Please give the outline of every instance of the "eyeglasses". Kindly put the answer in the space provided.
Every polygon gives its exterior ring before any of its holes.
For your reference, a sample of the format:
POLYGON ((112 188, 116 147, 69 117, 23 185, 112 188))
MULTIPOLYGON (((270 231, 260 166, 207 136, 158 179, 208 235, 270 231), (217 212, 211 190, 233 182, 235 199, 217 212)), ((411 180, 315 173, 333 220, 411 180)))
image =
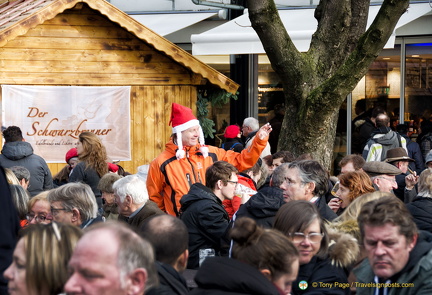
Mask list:
POLYGON ((26 217, 27 221, 31 222, 34 218, 37 223, 41 223, 45 221, 47 218, 47 217, 43 215, 39 215, 29 214, 30 213, 26 214, 26 217))
POLYGON ((231 183, 235 185, 236 185, 239 183, 235 181, 228 180, 227 182, 231 183))
POLYGON ((380 176, 382 177, 378 177, 376 178, 384 179, 393 183, 397 183, 395 179, 391 179, 384 177, 380 176))
POLYGON ((51 207, 51 212, 53 216, 54 216, 58 215, 59 211, 67 211, 67 209, 63 208, 57 208, 51 207))
POLYGON ((317 243, 321 242, 321 241, 324 236, 324 234, 322 233, 313 233, 307 234, 296 232, 294 233, 290 233, 289 235, 294 243, 299 243, 303 242, 306 238, 312 243, 317 243))

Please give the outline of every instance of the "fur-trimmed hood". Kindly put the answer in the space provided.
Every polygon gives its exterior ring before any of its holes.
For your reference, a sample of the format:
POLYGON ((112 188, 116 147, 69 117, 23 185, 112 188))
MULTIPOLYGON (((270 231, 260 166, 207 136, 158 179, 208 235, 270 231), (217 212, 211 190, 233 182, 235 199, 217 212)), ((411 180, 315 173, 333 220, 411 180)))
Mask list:
POLYGON ((333 265, 345 268, 349 268, 355 264, 360 254, 360 249, 358 240, 353 236, 343 231, 340 231, 335 228, 329 226, 327 227, 329 239, 329 247, 328 252, 330 260, 333 265))

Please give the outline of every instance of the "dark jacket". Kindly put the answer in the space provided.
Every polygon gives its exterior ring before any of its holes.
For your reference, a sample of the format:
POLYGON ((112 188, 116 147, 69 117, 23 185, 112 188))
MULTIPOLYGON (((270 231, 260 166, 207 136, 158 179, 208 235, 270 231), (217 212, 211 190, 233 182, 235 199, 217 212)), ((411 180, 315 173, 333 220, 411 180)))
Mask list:
POLYGON ((95 218, 92 218, 83 222, 82 223, 80 226, 81 229, 84 229, 90 226, 91 225, 95 224, 99 222, 105 222, 105 218, 101 215, 98 214, 95 218))
POLYGON ((282 205, 285 204, 283 197, 283 193, 282 189, 276 187, 272 187, 268 186, 270 187, 265 187, 258 191, 258 193, 252 196, 245 204, 240 207, 235 216, 235 220, 242 217, 249 217, 253 219, 260 225, 266 228, 271 228, 273 225, 274 219, 277 212, 282 205))
POLYGON ((7 289, 7 280, 3 276, 4 271, 8 268, 12 261, 13 252, 15 248, 18 237, 18 232, 20 228, 18 213, 12 199, 8 184, 3 167, 0 166, 0 238, 0 294, 8 294, 7 289))
POLYGON ((192 290, 190 294, 196 295, 200 294, 211 295, 223 294, 228 295, 242 294, 267 295, 276 295, 280 294, 276 287, 258 270, 246 264, 236 260, 224 257, 216 257, 212 258, 207 258, 197 273, 195 280, 199 288, 192 290))
POLYGON ((39 156, 34 154, 32 146, 28 142, 18 141, 14 142, 5 143, 2 150, 2 154, 0 156, 0 165, 5 168, 9 168, 13 166, 22 166, 28 169, 31 176, 28 190, 32 197, 45 190, 53 189, 53 182, 51 173, 44 159, 39 156))
POLYGON ((319 197, 317 201, 315 203, 317 206, 321 216, 324 219, 330 221, 334 220, 337 216, 337 214, 331 210, 329 206, 327 205, 325 197, 319 197))
POLYGON ((79 162, 74 168, 72 171, 71 175, 69 177, 69 182, 82 182, 89 185, 91 188, 96 198, 97 203, 99 208, 102 208, 101 192, 97 187, 99 183, 101 177, 99 175, 93 168, 87 167, 86 169, 86 163, 84 162, 79 162))
POLYGON ((200 183, 196 183, 191 186, 189 193, 183 196, 180 201, 181 207, 180 217, 187 227, 189 234, 189 253, 188 268, 196 270, 199 266, 199 249, 215 249, 216 255, 220 255, 224 245, 229 243, 226 237, 229 221, 228 214, 223 207, 221 200, 208 188, 200 183))
POLYGON ((414 162, 410 162, 408 167, 412 170, 417 172, 417 175, 421 175, 419 174, 424 170, 425 166, 423 155, 419 145, 418 143, 413 141, 405 134, 401 134, 406 140, 407 144, 407 148, 408 154, 409 157, 415 160, 414 162))
POLYGON ((414 221, 419 229, 427 231, 432 233, 432 198, 426 197, 418 197, 410 203, 406 204, 407 208, 410 212, 413 217, 414 221))
POLYGON ((149 200, 148 200, 142 208, 137 213, 137 214, 132 217, 126 217, 120 214, 118 218, 118 220, 127 222, 134 230, 138 230, 142 227, 141 226, 145 221, 147 219, 152 216, 166 214, 161 210, 159 209, 157 205, 153 201, 149 200))
POLYGON ((240 138, 227 138, 225 142, 223 143, 221 147, 226 150, 232 150, 240 153, 244 148, 243 142, 242 142, 240 138))
POLYGON ((328 294, 337 295, 350 294, 350 288, 335 287, 335 282, 342 284, 347 284, 348 282, 347 276, 343 268, 332 265, 329 258, 325 258, 325 259, 314 256, 309 263, 300 266, 297 280, 292 285, 292 290, 291 294, 297 295, 300 294, 306 294, 310 295, 315 294, 328 294), (304 290, 300 290, 300 282, 307 281, 308 287, 304 290), (333 287, 323 287, 322 283, 331 283, 333 287), (313 283, 318 283, 315 287, 313 283))
POLYGON ((158 274, 159 282, 159 286, 153 288, 147 291, 146 290, 146 294, 151 295, 151 294, 166 295, 185 295, 189 294, 189 290, 186 284, 186 280, 170 265, 156 261, 156 265, 158 274))

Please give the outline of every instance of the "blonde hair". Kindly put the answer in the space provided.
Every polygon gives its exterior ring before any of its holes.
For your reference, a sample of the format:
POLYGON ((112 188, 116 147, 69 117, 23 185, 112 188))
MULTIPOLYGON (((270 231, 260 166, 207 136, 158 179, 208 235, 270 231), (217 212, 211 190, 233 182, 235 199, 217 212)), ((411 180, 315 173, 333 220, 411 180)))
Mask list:
POLYGON ((67 264, 78 241, 82 234, 81 229, 73 225, 52 222, 51 224, 36 224, 29 227, 24 230, 23 235, 24 246, 26 257, 26 281, 27 289, 33 291, 36 295, 57 294, 63 292, 63 288, 69 276, 67 268, 67 264))
POLYGON ((78 155, 80 161, 85 162, 86 168, 89 167, 93 169, 98 173, 99 177, 101 177, 107 173, 108 173, 107 154, 106 149, 99 138, 95 134, 91 132, 82 132, 79 136, 79 140, 82 144, 83 148, 83 152, 78 155))
POLYGON ((432 169, 428 168, 423 171, 420 175, 418 183, 418 196, 432 198, 432 169))
POLYGON ((20 183, 18 179, 11 169, 7 168, 4 168, 4 169, 8 183, 11 184, 20 185, 20 183))
POLYGON ((27 204, 28 206, 28 211, 30 211, 33 206, 34 206, 37 201, 44 201, 49 203, 47 197, 50 191, 48 190, 40 193, 30 199, 27 204))

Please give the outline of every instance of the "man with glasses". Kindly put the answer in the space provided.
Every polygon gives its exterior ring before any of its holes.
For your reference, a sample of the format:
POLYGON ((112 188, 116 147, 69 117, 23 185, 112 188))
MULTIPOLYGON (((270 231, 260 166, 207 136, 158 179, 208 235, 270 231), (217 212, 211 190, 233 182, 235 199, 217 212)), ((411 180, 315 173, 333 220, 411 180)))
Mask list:
POLYGON ((98 213, 98 208, 94 194, 89 185, 82 183, 68 183, 50 191, 47 198, 51 205, 51 214, 49 215, 55 222, 68 223, 84 228, 96 222, 104 221, 98 213))
POLYGON ((223 161, 217 161, 206 170, 206 186, 200 183, 196 183, 192 185, 189 193, 183 196, 180 201, 181 206, 180 217, 187 226, 189 234, 189 256, 187 269, 198 269, 201 260, 205 257, 206 253, 213 253, 221 256, 224 246, 228 244, 226 236, 229 223, 229 217, 222 204, 223 199, 233 199, 238 179, 237 175, 238 170, 230 163, 223 161))
MULTIPOLYGON (((259 122, 256 118, 252 117, 247 117, 249 118, 244 119, 243 124, 241 128, 242 134, 246 139, 245 140, 245 149, 249 148, 252 144, 254 138, 260 127, 259 126, 259 122)), ((265 147, 262 152, 260 156, 262 158, 266 156, 271 154, 271 148, 269 142, 267 142, 265 147)))
POLYGON ((371 178, 374 188, 378 191, 384 192, 393 193, 393 189, 398 188, 395 176, 401 174, 402 172, 400 169, 388 163, 377 161, 372 161, 364 163, 363 169, 371 178))

